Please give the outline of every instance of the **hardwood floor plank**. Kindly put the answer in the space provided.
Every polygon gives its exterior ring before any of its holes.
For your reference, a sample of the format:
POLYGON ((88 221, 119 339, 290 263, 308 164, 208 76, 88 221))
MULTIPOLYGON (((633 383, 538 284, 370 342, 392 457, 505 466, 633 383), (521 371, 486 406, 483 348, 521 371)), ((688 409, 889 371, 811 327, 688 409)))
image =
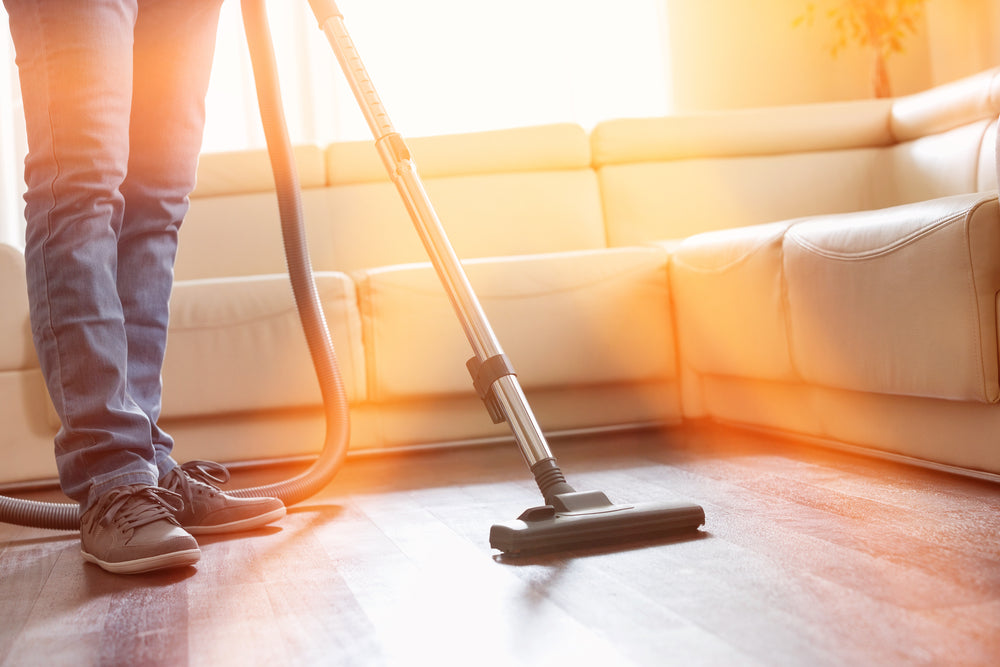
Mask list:
MULTIPOLYGON (((99 663, 107 665, 140 665, 161 666, 188 664, 188 614, 187 595, 183 574, 179 577, 174 573, 144 575, 141 583, 134 581, 121 581, 120 577, 110 577, 109 581, 100 583, 108 598, 108 607, 101 632, 99 663)), ((103 572, 88 572, 88 576, 109 579, 103 572)), ((97 569, 87 565, 88 571, 97 569)))
POLYGON ((293 508, 282 524, 281 533, 255 542, 255 549, 265 565, 263 573, 278 626, 285 654, 305 663, 323 664, 384 665, 381 648, 375 638, 375 629, 334 561, 329 555, 319 536, 325 525, 335 529, 345 529, 345 524, 340 519, 345 509, 339 506, 320 503, 293 508))
MULTIPOLYGON (((736 545, 719 541, 713 528, 703 538, 619 551, 594 549, 590 556, 584 550, 582 560, 591 561, 621 586, 651 597, 673 614, 684 619, 740 654, 765 664, 836 664, 837 646, 825 641, 820 631, 801 621, 796 605, 775 604, 761 600, 761 578, 767 586, 780 585, 775 595, 783 604, 786 600, 775 571, 753 577, 754 569, 745 569, 745 553, 736 545)), ((657 480, 653 485, 633 478, 631 469, 619 468, 612 472, 584 473, 575 476, 582 488, 599 488, 623 501, 639 502, 676 497, 660 484, 667 469, 652 471, 657 480)), ((705 511, 717 516, 721 513, 713 505, 705 504, 705 511)))
POLYGON ((250 533, 202 538, 202 561, 182 571, 127 577, 113 576, 81 560, 78 535, 0 525, 0 664, 243 665, 247 664, 444 665, 546 665, 571 661, 607 665, 750 665, 997 664, 1000 647, 1000 486, 713 427, 557 442, 555 450, 570 482, 579 489, 599 489, 618 502, 682 499, 702 504, 709 518, 700 538, 585 549, 518 559, 501 556, 488 546, 489 527, 541 502, 539 493, 517 452, 507 446, 352 459, 330 487, 292 509, 278 525, 250 533))
MULTIPOLYGON (((583 625, 612 643, 624 656, 638 664, 660 665, 670 655, 683 655, 686 665, 721 665, 754 664, 750 656, 737 650, 718 636, 705 630, 662 604, 644 591, 642 570, 634 572, 630 582, 623 582, 604 571, 600 563, 600 553, 594 550, 579 550, 571 557, 553 555, 511 559, 497 555, 493 558, 530 587, 530 595, 549 600, 583 625), (644 619, 642 623, 635 623, 636 618, 644 619)), ((482 517, 471 516, 466 508, 439 509, 437 513, 447 525, 473 543, 483 536, 484 525, 490 521, 492 505, 483 505, 478 512, 482 517)))
MULTIPOLYGON (((289 658, 276 627, 276 621, 267 586, 262 582, 214 584, 197 586, 191 581, 188 604, 187 648, 190 665, 285 664, 289 658)), ((195 579, 204 574, 199 572, 195 579)))
MULTIPOLYGON (((745 489, 752 491, 759 500, 755 507, 744 505, 747 511, 754 511, 760 516, 770 516, 777 521, 797 521, 802 531, 811 530, 814 535, 867 553, 878 558, 892 558, 901 564, 924 570, 935 579, 945 576, 974 593, 1000 584, 1000 539, 994 538, 995 529, 988 518, 994 514, 986 503, 974 516, 976 520, 969 522, 970 512, 959 513, 949 521, 936 521, 924 514, 902 511, 884 503, 842 494, 794 480, 775 477, 753 465, 743 466, 726 461, 679 463, 686 471, 745 489)), ((748 498, 741 490, 732 495, 748 498)), ((650 475, 647 469, 637 472, 643 476, 650 475)))
MULTIPOLYGON (((803 517, 802 508, 793 504, 781 506, 781 502, 766 496, 758 497, 757 507, 739 486, 729 489, 719 480, 712 485, 712 502, 706 504, 712 534, 782 563, 792 581, 809 581, 802 576, 805 572, 854 593, 850 595, 843 591, 823 596, 826 608, 849 599, 863 606, 876 606, 878 611, 867 616, 889 622, 892 626, 890 633, 898 635, 901 627, 916 639, 911 659, 917 660, 924 655, 936 655, 947 662, 955 644, 968 645, 975 635, 985 632, 1000 632, 999 619, 965 617, 967 625, 945 628, 932 626, 922 621, 920 612, 925 609, 967 604, 997 597, 996 569, 990 561, 975 563, 974 580, 956 584, 950 570, 936 573, 932 567, 901 567, 902 557, 895 555, 913 549, 928 555, 925 545, 901 539, 898 534, 882 541, 879 526, 869 527, 861 520, 855 520, 845 529, 837 529, 842 517, 803 517), (938 648, 941 636, 953 632, 953 640, 938 648), (737 498, 737 502, 727 505, 726 498, 737 498), (815 530, 816 536, 805 534, 815 530)), ((874 636, 878 626, 864 626, 860 634, 842 635, 845 648, 860 638, 862 652, 886 646, 885 638, 874 636)), ((830 628, 844 627, 851 618, 866 617, 858 608, 848 607, 838 615, 843 622, 824 624, 830 628)), ((687 476, 675 476, 670 479, 675 490, 691 483, 687 476)), ((807 599, 795 613, 808 613, 813 606, 807 599)), ((745 564, 753 561, 745 554, 734 556, 733 561, 745 564)), ((637 470, 639 476, 652 475, 653 469, 637 470)), ((795 598, 783 594, 778 597, 789 602, 795 598)))
POLYGON ((111 604, 111 597, 100 592, 102 571, 84 563, 79 554, 79 539, 62 542, 62 547, 50 554, 54 561, 25 618, 24 624, 8 654, 7 663, 12 665, 31 664, 99 664, 102 651, 102 632, 111 604))
MULTIPOLYGON (((634 566, 644 565, 650 573, 642 583, 645 591, 678 614, 700 625, 741 650, 768 664, 891 664, 912 656, 898 653, 893 644, 871 641, 873 633, 864 626, 864 611, 876 603, 859 592, 844 589, 829 580, 790 565, 767 548, 770 536, 764 535, 763 553, 754 552, 717 527, 709 538, 679 545, 668 545, 639 555, 634 566), (837 607, 846 600, 851 600, 845 609, 837 607)), ((608 558, 604 565, 626 585, 636 586, 636 577, 630 563, 633 554, 624 554, 620 557, 608 558)), ((887 604, 888 610, 879 608, 879 618, 893 618, 885 612, 896 608, 887 604)), ((785 549, 798 550, 786 537, 780 544, 785 549)))
MULTIPOLYGON (((380 497, 376 503, 367 498, 362 510, 412 564, 415 577, 402 577, 394 588, 391 605, 375 624, 384 629, 394 627, 389 643, 395 650, 388 655, 420 664, 431 659, 438 664, 548 664, 558 660, 589 660, 593 664, 629 664, 629 660, 606 640, 547 599, 538 596, 511 572, 487 557, 488 553, 452 530, 419 500, 398 493, 380 497), (419 633, 412 632, 414 619, 428 615, 433 621, 422 624, 419 633)), ((453 502, 442 499, 445 492, 439 489, 430 503, 438 507, 467 504, 467 494, 460 488, 450 490, 453 502)))
POLYGON ((19 526, 7 531, 10 536, 0 551, 0 620, 0 661, 11 655, 31 617, 33 609, 57 562, 64 550, 78 548, 78 538, 61 535, 38 535, 43 531, 33 531, 19 526))
POLYGON ((353 664, 379 664, 368 660, 371 650, 378 646, 358 639, 371 636, 371 627, 315 536, 315 522, 330 522, 331 513, 319 508, 315 513, 294 508, 279 527, 271 527, 242 535, 213 538, 202 542, 203 556, 197 584, 191 582, 191 603, 194 619, 190 640, 193 664, 232 664, 235 646, 248 664, 256 664, 266 658, 279 664, 302 660, 304 664, 322 664, 343 659, 353 664))

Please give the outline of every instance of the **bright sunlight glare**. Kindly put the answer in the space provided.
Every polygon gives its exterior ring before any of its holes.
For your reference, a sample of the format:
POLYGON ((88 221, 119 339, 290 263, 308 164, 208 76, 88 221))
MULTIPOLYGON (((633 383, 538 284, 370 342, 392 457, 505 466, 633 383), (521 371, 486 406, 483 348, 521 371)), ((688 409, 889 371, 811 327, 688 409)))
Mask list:
MULTIPOLYGON (((509 0, 503 3, 470 2, 466 0, 340 0, 347 27, 396 128, 407 137, 560 122, 575 122, 588 127, 605 118, 665 114, 669 105, 663 37, 666 31, 660 2, 653 0, 618 0, 612 4, 595 0, 509 0)), ((269 3, 268 10, 278 58, 283 96, 293 141, 323 144, 331 141, 368 139, 368 130, 322 32, 318 28, 305 1, 269 3)), ((210 90, 204 150, 238 150, 263 146, 238 3, 225 3, 210 90)))

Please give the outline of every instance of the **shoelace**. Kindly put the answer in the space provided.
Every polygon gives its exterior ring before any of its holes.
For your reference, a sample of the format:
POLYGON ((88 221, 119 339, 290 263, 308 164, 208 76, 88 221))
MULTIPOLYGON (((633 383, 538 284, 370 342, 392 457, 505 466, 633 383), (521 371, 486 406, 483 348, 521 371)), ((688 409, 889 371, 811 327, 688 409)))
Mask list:
POLYGON ((183 497, 189 496, 191 482, 195 482, 195 487, 204 491, 203 486, 207 486, 211 492, 220 492, 218 485, 226 483, 230 478, 230 473, 223 465, 211 461, 195 460, 179 465, 164 481, 168 490, 177 492, 183 497))
POLYGON ((163 519, 173 520, 174 514, 183 507, 183 500, 178 494, 161 488, 153 487, 115 489, 108 493, 97 508, 100 523, 104 525, 117 521, 122 528, 126 530, 139 527, 163 519))
POLYGON ((216 462, 200 460, 193 460, 181 465, 180 468, 191 477, 196 480, 216 487, 229 481, 230 477, 230 473, 226 467, 216 462))

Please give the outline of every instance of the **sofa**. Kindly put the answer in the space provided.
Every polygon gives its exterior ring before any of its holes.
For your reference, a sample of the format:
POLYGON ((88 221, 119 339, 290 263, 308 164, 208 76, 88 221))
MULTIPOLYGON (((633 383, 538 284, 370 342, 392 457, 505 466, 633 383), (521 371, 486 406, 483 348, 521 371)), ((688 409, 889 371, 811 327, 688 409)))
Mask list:
MULTIPOLYGON (((426 186, 543 429, 550 435, 612 434, 621 430, 718 423, 1000 479, 1000 369, 997 332, 1000 285, 1000 213, 997 200, 996 139, 1000 94, 1000 67, 912 96, 678 116, 609 120, 589 129, 561 124, 407 140, 426 186)), ((286 275, 272 178, 265 151, 203 155, 177 259, 164 383, 163 425, 176 437, 176 457, 237 461, 297 460, 316 455, 324 441, 321 399, 286 275)), ((493 424, 473 388, 465 364, 472 351, 373 146, 370 141, 296 147, 313 268, 351 405, 351 452, 488 443, 510 438, 505 424, 493 424)), ((31 347, 22 252, 0 245, 0 484, 54 478, 51 441, 58 427, 31 347)))

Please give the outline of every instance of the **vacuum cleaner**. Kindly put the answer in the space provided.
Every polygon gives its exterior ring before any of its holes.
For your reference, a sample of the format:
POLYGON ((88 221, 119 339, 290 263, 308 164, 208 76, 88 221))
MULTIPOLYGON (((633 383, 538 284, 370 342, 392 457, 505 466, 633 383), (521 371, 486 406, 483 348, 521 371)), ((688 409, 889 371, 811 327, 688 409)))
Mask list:
MULTIPOLYGON (((578 491, 568 484, 526 399, 514 369, 492 329, 427 194, 405 141, 394 128, 348 33, 342 14, 333 0, 310 0, 311 9, 329 42, 374 137, 376 149, 409 214, 475 355, 466 362, 474 387, 494 423, 506 422, 541 492, 543 504, 526 510, 515 520, 493 525, 489 537, 492 548, 513 556, 597 545, 614 545, 695 533, 705 521, 704 509, 695 504, 676 502, 614 503, 602 491, 578 491)), ((295 301, 320 386, 326 420, 325 443, 317 459, 306 471, 286 481, 228 492, 243 497, 276 496, 289 506, 313 495, 331 481, 345 459, 349 438, 349 412, 344 386, 313 278, 304 228, 300 187, 282 107, 274 53, 263 0, 242 0, 242 11, 268 150, 276 185, 284 248, 295 301)), ((0 521, 50 529, 75 530, 79 528, 79 508, 76 504, 38 502, 0 496, 0 521)))

